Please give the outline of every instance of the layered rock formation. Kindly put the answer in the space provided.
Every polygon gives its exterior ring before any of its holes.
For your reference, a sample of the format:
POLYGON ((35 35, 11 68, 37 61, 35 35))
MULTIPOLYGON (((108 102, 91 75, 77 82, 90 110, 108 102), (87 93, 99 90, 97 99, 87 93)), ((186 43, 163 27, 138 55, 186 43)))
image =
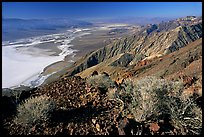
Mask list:
MULTIPOLYGON (((68 70, 67 75, 74 75, 86 69, 96 65, 100 63, 118 55, 126 53, 131 54, 131 56, 134 56, 138 54, 142 54, 147 57, 149 58, 158 56, 162 56, 173 52, 202 37, 202 22, 198 21, 193 23, 192 22, 188 20, 189 21, 170 21, 165 23, 163 22, 159 24, 150 25, 138 32, 131 36, 123 38, 108 45, 87 55, 83 58, 79 60, 69 69, 68 70)), ((127 62, 125 63, 122 64, 127 64, 127 62)), ((130 61, 128 58, 128 62, 130 61)), ((118 63, 116 64, 120 64, 122 63, 118 63)), ((120 58, 119 61, 117 62, 120 62, 120 58)))

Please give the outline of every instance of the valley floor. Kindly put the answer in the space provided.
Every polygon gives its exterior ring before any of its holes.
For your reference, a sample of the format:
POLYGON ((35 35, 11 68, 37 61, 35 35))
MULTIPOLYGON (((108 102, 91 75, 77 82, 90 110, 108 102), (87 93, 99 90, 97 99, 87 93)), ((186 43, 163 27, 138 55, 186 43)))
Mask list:
POLYGON ((44 79, 57 72, 67 68, 77 60, 86 54, 92 51, 102 47, 110 43, 111 39, 114 39, 124 34, 109 35, 109 31, 115 28, 104 28, 99 26, 99 27, 84 29, 73 29, 69 30, 65 33, 53 34, 31 38, 17 40, 13 42, 9 42, 8 44, 3 43, 3 88, 13 88, 17 87, 21 85, 30 86, 37 86, 43 83, 44 79), (15 75, 15 78, 10 79, 11 75, 15 75))

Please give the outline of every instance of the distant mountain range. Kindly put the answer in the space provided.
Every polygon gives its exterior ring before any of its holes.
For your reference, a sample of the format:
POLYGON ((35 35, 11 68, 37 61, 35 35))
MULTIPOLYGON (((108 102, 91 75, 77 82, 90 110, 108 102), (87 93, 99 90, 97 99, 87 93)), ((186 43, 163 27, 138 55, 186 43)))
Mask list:
POLYGON ((2 31, 3 41, 19 39, 19 38, 23 38, 46 34, 53 33, 65 28, 76 27, 80 27, 91 26, 92 24, 92 23, 84 21, 70 19, 64 18, 60 18, 42 19, 26 19, 8 18, 3 18, 2 21, 2 31))
POLYGON ((122 23, 126 24, 139 25, 141 26, 149 24, 155 24, 163 22, 167 22, 176 18, 158 17, 120 17, 111 18, 95 19, 81 19, 81 20, 65 18, 58 18, 38 19, 29 19, 9 18, 4 18, 3 16, 2 21, 2 40, 4 41, 13 40, 30 37, 35 36, 44 35, 58 32, 66 28, 77 27, 82 27, 93 26, 94 24, 101 23, 122 23))
POLYGON ((95 22, 111 23, 121 23, 128 24, 137 25, 141 25, 154 24, 159 23, 163 21, 167 21, 172 20, 177 18, 161 17, 120 17, 122 18, 118 17, 113 18, 99 19, 95 19, 89 20, 95 22))

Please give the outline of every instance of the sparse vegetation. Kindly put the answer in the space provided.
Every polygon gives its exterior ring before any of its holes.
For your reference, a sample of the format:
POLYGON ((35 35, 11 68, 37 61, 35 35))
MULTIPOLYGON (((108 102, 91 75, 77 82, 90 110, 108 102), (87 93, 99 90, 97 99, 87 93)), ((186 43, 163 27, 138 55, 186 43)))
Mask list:
POLYGON ((122 86, 124 88, 118 93, 117 97, 121 98, 122 102, 127 102, 124 110, 124 114, 132 113, 136 121, 141 122, 146 122, 154 116, 158 117, 162 115, 168 114, 170 116, 173 125, 179 134, 200 134, 202 127, 202 113, 200 109, 196 106, 195 101, 191 98, 187 98, 183 96, 182 92, 183 88, 182 83, 178 81, 176 82, 170 82, 163 79, 158 79, 152 76, 148 76, 138 81, 131 79, 125 80, 122 86))
POLYGON ((96 133, 111 134, 112 132, 110 131, 106 133, 105 129, 109 128, 109 129, 114 130, 114 133, 121 132, 118 134, 147 135, 163 134, 166 135, 196 135, 202 133, 202 113, 201 108, 198 107, 195 102, 196 97, 190 97, 183 94, 183 83, 180 81, 172 82, 152 76, 145 77, 142 79, 137 80, 133 78, 126 79, 120 86, 116 86, 109 76, 104 74, 98 74, 86 79, 92 87, 87 86, 89 90, 85 90, 87 84, 84 79, 76 78, 65 78, 52 85, 54 88, 48 86, 44 89, 39 89, 38 93, 38 97, 28 99, 17 107, 18 115, 11 121, 15 123, 9 125, 8 129, 9 134, 51 134, 56 135, 61 133, 70 134, 88 134, 87 130, 96 133), (55 103, 48 97, 43 94, 52 92, 54 95, 56 103, 59 107, 68 104, 67 108, 72 107, 71 109, 61 110, 56 109, 55 113, 51 113, 55 108, 55 103), (57 90, 65 80, 68 84, 66 86, 71 89, 68 93, 67 90, 61 90, 55 91, 55 87, 57 90), (69 121, 85 120, 89 117, 93 124, 86 122, 82 125, 80 121, 75 123, 69 121), (95 87, 98 86, 108 89, 107 90, 106 94, 101 94, 101 89, 95 87), (95 113, 100 114, 104 114, 96 117, 95 113), (52 119, 50 119, 51 114, 54 114, 52 119), (114 123, 120 125, 118 128, 114 123), (73 127, 78 130, 74 131, 73 132, 73 127), (92 96, 83 96, 89 94, 92 96), (57 121, 60 121, 60 124, 56 123, 57 121), (103 126, 104 124, 108 124, 108 126, 103 126), (47 125, 55 125, 52 127, 47 125), (99 128, 104 129, 99 131, 99 128), (113 129, 110 128, 114 125, 113 129))
POLYGON ((178 134, 185 135, 197 135, 201 134, 202 126, 202 111, 196 104, 194 99, 190 98, 184 99, 180 97, 169 97, 168 104, 167 102, 167 107, 170 111, 170 114, 173 126, 174 126, 177 131, 178 134))
POLYGON ((92 86, 96 86, 102 89, 107 91, 109 89, 107 88, 114 87, 115 85, 115 84, 111 79, 110 77, 105 75, 106 74, 100 74, 92 76, 88 78, 87 78, 86 82, 92 86))
POLYGON ((44 122, 48 121, 51 115, 51 113, 55 108, 55 103, 48 97, 44 95, 42 95, 42 96, 30 98, 28 99, 17 107, 17 111, 18 111, 17 115, 14 120, 15 125, 16 124, 19 124, 24 127, 29 127, 33 125, 34 123, 41 124, 43 122, 44 122))

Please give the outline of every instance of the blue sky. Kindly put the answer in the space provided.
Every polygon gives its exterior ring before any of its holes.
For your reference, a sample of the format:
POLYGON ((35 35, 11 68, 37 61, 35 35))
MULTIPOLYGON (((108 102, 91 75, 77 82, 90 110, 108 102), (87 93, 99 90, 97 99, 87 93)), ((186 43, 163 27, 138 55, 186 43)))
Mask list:
POLYGON ((193 15, 200 16, 202 15, 202 2, 2 2, 2 13, 4 18, 20 18, 24 19, 41 18, 51 18, 62 17, 83 19, 85 18, 89 19, 94 18, 105 18, 130 17, 181 17, 189 15, 193 15))

